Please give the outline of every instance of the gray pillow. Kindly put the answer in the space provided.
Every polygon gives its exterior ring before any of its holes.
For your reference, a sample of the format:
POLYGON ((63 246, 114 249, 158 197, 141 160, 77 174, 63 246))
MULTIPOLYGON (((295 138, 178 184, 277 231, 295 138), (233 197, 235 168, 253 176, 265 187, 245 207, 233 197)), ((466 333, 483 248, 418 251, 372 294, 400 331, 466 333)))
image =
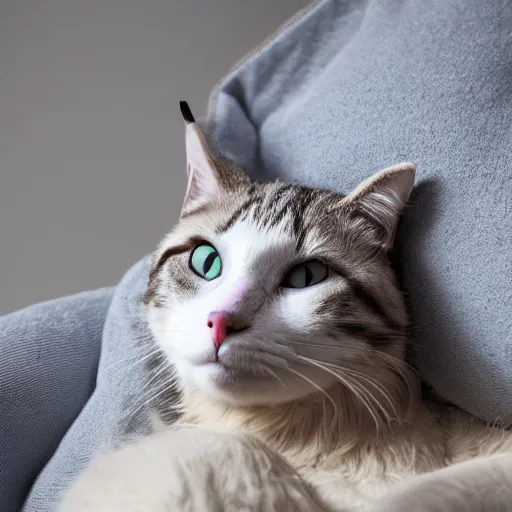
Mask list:
POLYGON ((38 304, 0 317, 0 512, 18 511, 33 481, 57 448, 62 438, 78 416, 94 389, 100 353, 103 328, 114 289, 106 288, 38 304))

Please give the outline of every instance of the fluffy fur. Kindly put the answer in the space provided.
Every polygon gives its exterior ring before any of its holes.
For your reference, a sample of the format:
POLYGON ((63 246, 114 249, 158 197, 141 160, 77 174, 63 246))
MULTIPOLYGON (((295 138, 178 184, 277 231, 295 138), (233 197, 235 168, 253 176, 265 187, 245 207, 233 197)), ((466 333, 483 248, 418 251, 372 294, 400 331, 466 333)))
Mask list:
POLYGON ((62 510, 129 510, 133 503, 141 503, 139 510, 326 510, 453 511, 507 510, 512 502, 512 442, 507 431, 484 424, 453 407, 421 398, 418 378, 404 361, 407 326, 405 307, 390 261, 397 223, 413 186, 415 167, 404 163, 370 178, 347 196, 290 184, 253 182, 232 164, 212 155, 196 123, 187 123, 188 184, 181 220, 156 250, 146 298, 149 325, 162 352, 174 370, 180 395, 181 427, 166 429, 96 460, 63 501, 62 510), (222 272, 216 279, 206 280, 191 269, 191 252, 202 243, 213 245, 222 261, 222 272), (288 288, 286 278, 299 265, 315 260, 329 269, 325 280, 304 288, 288 288), (226 340, 216 349, 208 322, 210 313, 225 311, 232 321, 226 340))

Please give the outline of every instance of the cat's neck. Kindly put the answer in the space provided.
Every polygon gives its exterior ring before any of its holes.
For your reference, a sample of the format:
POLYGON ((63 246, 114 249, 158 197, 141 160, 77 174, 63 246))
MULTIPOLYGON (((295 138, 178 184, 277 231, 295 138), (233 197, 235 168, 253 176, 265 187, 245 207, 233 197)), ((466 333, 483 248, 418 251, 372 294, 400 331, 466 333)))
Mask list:
POLYGON ((376 392, 372 394, 373 398, 357 396, 341 385, 335 385, 324 394, 320 393, 311 394, 299 400, 283 404, 264 407, 241 407, 221 402, 214 401, 211 397, 196 389, 185 389, 183 395, 183 413, 182 422, 197 424, 215 429, 230 430, 241 430, 251 433, 269 444, 281 452, 308 452, 312 457, 337 449, 343 446, 356 445, 362 440, 367 443, 372 440, 379 441, 407 421, 420 402, 419 382, 412 374, 409 380, 396 376, 392 393, 376 392))

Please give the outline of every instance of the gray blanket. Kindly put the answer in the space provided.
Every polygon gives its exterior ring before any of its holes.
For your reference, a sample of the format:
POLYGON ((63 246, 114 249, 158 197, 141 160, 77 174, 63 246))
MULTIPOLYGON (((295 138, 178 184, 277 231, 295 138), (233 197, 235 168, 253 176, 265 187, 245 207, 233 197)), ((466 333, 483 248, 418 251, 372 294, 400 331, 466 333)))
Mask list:
MULTIPOLYGON (((508 0, 324 0, 286 28, 224 80, 212 98, 208 126, 218 151, 240 163, 254 178, 276 178, 347 191, 371 172, 402 160, 414 160, 418 165, 418 185, 400 232, 400 263, 412 317, 413 358, 425 380, 446 398, 482 418, 512 424, 512 265, 512 173, 508 170, 512 144, 512 2, 508 0)), ((23 508, 29 512, 53 511, 59 494, 96 451, 127 433, 144 430, 148 409, 140 361, 149 335, 140 313, 140 296, 147 281, 147 258, 130 271, 115 290, 103 290, 40 305, 0 318, 0 511, 18 511, 34 477, 40 473, 23 508), (137 422, 127 421, 136 411, 137 422)))

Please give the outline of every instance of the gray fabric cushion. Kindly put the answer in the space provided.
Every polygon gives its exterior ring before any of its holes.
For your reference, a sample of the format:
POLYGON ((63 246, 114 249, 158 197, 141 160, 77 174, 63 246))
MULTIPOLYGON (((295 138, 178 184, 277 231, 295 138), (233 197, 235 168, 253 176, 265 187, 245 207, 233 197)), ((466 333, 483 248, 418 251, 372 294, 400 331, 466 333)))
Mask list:
MULTIPOLYGON (((425 378, 443 395, 482 418, 512 422, 511 317, 511 175, 507 168, 512 140, 512 43, 512 10, 505 0, 445 0, 433 3, 422 0, 325 0, 288 28, 222 83, 211 105, 211 133, 219 151, 243 165, 253 177, 270 179, 274 177, 347 191, 370 173, 401 160, 414 160, 419 164, 418 186, 401 231, 404 283, 409 293, 414 331, 414 358, 425 378)), ((6 374, 18 400, 28 400, 25 408, 15 400, 8 403, 7 443, 14 441, 0 463, 0 511, 16 511, 24 488, 48 456, 90 392, 95 370, 101 318, 110 299, 99 292, 90 311, 77 299, 55 303, 42 317, 36 308, 0 319, 0 333, 7 324, 12 333, 0 342, 5 355, 0 361, 0 380, 6 374), (72 336, 75 314, 96 326, 88 336, 72 336), (48 343, 52 347, 46 358, 50 374, 30 362, 48 343), (13 376, 21 365, 26 365, 24 380, 13 376), (69 416, 57 410, 68 397, 69 416), (80 359, 84 362, 67 372, 62 367, 80 359), (38 454, 31 466, 28 451, 38 454), (57 319, 58 333, 49 336, 57 319), (26 324, 34 328, 25 336, 26 324), (59 397, 52 405, 48 398, 59 397)), ((117 288, 105 324, 96 389, 34 485, 24 508, 30 512, 53 511, 58 496, 97 450, 128 432, 143 432, 147 425, 146 387, 142 373, 141 348, 149 336, 140 314, 140 298, 147 281, 147 259, 132 268, 117 288), (136 410, 140 423, 126 423, 126 418, 136 410)))
POLYGON ((94 389, 104 323, 112 296, 113 290, 108 288, 46 302, 0 317, 0 511, 7 512, 19 510, 33 481, 56 449, 61 439, 80 412, 94 389))
MULTIPOLYGON (((101 339, 101 352, 94 391, 76 419, 62 439, 57 449, 38 477, 25 503, 23 510, 33 512, 49 512, 54 510, 62 492, 98 451, 109 447, 129 436, 150 432, 150 412, 158 410, 169 423, 176 419, 172 406, 175 402, 172 388, 168 385, 170 378, 157 363, 158 359, 145 319, 141 300, 147 286, 150 258, 146 257, 129 270, 115 289, 104 324, 101 339)), ((25 432, 25 441, 37 441, 36 429, 25 432)), ((64 304, 72 315, 82 307, 78 304, 64 304)), ((0 511, 5 512, 19 509, 2 507, 0 502, 0 511)), ((92 378, 96 373, 96 367, 88 372, 92 378)), ((53 385, 47 385, 47 392, 53 392, 53 385)), ((67 322, 64 318, 62 328, 66 329, 67 322)), ((98 313, 102 305, 97 301, 98 313)), ((73 387, 71 381, 66 389, 73 387)), ((62 437, 63 431, 55 435, 62 437)), ((37 424, 37 419, 31 420, 37 424)))
POLYGON ((58 449, 39 476, 25 505, 24 510, 34 512, 53 511, 61 492, 66 488, 79 471, 83 469, 94 454, 129 434, 145 432, 148 426, 148 406, 145 402, 144 375, 146 368, 149 335, 142 315, 141 298, 146 288, 150 260, 146 258, 134 266, 124 277, 115 291, 104 327, 100 358, 95 389, 87 403, 60 443, 58 449))

